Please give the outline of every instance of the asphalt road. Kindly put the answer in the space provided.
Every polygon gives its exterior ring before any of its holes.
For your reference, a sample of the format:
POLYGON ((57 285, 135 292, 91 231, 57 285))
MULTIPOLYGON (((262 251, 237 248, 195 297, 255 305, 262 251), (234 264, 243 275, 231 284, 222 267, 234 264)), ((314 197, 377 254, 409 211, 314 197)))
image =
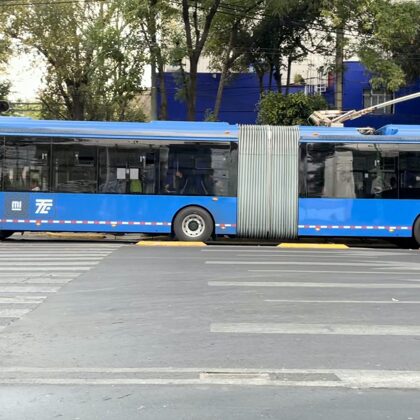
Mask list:
POLYGON ((145 247, 119 242, 72 242, 11 240, 0 243, 0 419, 252 419, 257 418, 288 419, 420 419, 420 251, 395 249, 289 250, 270 247, 238 246, 209 246, 201 248, 165 248, 145 247))

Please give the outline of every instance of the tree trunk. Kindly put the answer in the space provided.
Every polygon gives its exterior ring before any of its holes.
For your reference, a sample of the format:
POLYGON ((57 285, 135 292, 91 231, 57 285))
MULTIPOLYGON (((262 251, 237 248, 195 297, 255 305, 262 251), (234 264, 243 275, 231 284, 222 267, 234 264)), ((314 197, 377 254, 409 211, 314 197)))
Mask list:
POLYGON ((157 117, 157 76, 156 72, 157 54, 157 37, 156 20, 157 12, 156 8, 157 4, 157 0, 150 0, 149 6, 150 8, 149 22, 148 23, 150 34, 150 39, 151 43, 150 48, 151 70, 151 119, 156 121, 157 117))
POLYGON ((344 23, 336 30, 336 40, 335 63, 335 106, 337 110, 342 110, 343 106, 343 73, 344 69, 343 65, 344 57, 344 23))
POLYGON ((280 70, 280 66, 278 65, 276 65, 274 73, 274 77, 276 84, 278 93, 282 93, 282 87, 281 82, 282 76, 280 70))
POLYGON ((196 117, 196 94, 197 78, 198 60, 194 56, 190 61, 190 69, 189 76, 187 80, 187 86, 186 84, 187 94, 187 117, 189 121, 195 121, 196 117))
POLYGON ((257 77, 258 75, 259 86, 260 96, 262 96, 264 92, 264 73, 259 74, 258 72, 257 77))
POLYGON ((285 94, 287 97, 289 94, 289 89, 291 81, 291 69, 292 61, 293 61, 291 57, 289 55, 288 59, 287 70, 286 89, 285 94))
POLYGON ((159 115, 159 119, 162 120, 166 120, 167 118, 167 98, 166 85, 164 75, 164 66, 162 58, 158 58, 158 71, 160 100, 159 115))
POLYGON ((214 117, 217 119, 219 115, 223 96, 223 92, 224 88, 227 78, 230 66, 230 60, 226 60, 223 66, 220 79, 219 81, 217 93, 215 102, 214 113, 214 117))
POLYGON ((72 115, 72 119, 77 121, 81 121, 85 119, 84 112, 84 105, 85 105, 80 93, 77 89, 72 95, 72 109, 71 113, 72 115))

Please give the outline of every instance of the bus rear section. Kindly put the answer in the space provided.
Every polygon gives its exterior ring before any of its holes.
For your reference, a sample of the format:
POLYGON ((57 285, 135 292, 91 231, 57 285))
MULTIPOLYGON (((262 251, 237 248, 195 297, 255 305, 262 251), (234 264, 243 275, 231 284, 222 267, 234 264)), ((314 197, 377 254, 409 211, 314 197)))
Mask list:
POLYGON ((420 127, 388 127, 373 135, 366 136, 354 128, 303 127, 261 127, 245 126, 239 137, 238 233, 247 236, 269 238, 295 238, 307 236, 342 237, 357 236, 361 237, 414 238, 420 245, 420 135, 420 127))

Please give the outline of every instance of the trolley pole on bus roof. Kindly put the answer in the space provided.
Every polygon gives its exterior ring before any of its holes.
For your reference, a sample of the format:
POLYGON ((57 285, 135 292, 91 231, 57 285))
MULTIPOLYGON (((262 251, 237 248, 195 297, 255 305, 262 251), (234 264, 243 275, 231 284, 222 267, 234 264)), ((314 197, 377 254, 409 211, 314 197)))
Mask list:
POLYGON ((391 100, 369 107, 365 108, 361 110, 352 110, 345 112, 338 110, 326 110, 316 111, 310 115, 309 120, 318 126, 333 126, 338 127, 342 126, 345 121, 351 120, 359 118, 364 115, 368 114, 378 109, 384 108, 391 105, 402 102, 417 98, 420 98, 420 91, 412 94, 404 96, 391 100))

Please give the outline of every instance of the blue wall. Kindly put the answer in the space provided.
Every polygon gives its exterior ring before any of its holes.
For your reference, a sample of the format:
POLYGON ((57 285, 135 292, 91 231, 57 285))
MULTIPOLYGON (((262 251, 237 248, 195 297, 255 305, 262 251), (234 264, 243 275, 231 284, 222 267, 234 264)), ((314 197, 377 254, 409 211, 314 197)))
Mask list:
MULTIPOLYGON (((255 124, 257 116, 257 104, 259 100, 259 88, 258 79, 255 73, 242 73, 234 76, 225 87, 219 120, 234 124, 238 123, 245 124, 255 124)), ((363 108, 363 90, 370 87, 369 80, 370 76, 360 62, 351 61, 345 63, 345 70, 343 92, 343 108, 347 110, 363 108)), ((395 114, 375 115, 368 115, 345 124, 347 126, 369 126, 378 128, 386 124, 420 124, 420 98, 395 105, 395 114)), ((206 110, 213 110, 220 76, 218 73, 198 73, 197 104, 196 121, 204 121, 206 114, 206 110)), ((168 101, 168 120, 187 120, 186 103, 176 98, 178 90, 177 73, 165 73, 168 101)), ((396 92, 397 97, 420 91, 420 78, 417 82, 396 92)), ((334 84, 325 93, 326 100, 332 105, 334 100, 334 84)), ((302 91, 305 87, 296 85, 290 88, 291 93, 302 91)), ((264 89, 268 91, 268 76, 264 80, 264 89)), ((276 90, 274 79, 273 81, 273 90, 276 90)))
MULTIPOLYGON (((371 76, 360 62, 354 61, 345 62, 345 69, 343 87, 343 110, 349 110, 354 109, 358 110, 364 108, 363 99, 363 89, 370 89, 369 80, 371 76)), ((367 126, 378 128, 386 124, 420 124, 420 98, 395 105, 395 113, 378 115, 370 114, 352 121, 345 122, 345 125, 354 127, 367 126)), ((420 80, 399 90, 395 94, 395 98, 399 97, 420 91, 420 80)), ((326 93, 326 99, 333 108, 334 94, 334 85, 326 93)))
MULTIPOLYGON (((257 116, 257 112, 256 107, 259 100, 259 87, 258 78, 255 73, 242 73, 234 76, 225 87, 223 97, 219 120, 230 123, 255 124, 257 116)), ((197 94, 196 121, 204 121, 206 114, 206 110, 213 110, 219 82, 220 78, 220 74, 216 73, 198 73, 197 94)), ((166 73, 165 78, 168 101, 168 120, 174 120, 178 121, 187 119, 187 111, 185 102, 175 98, 178 92, 177 77, 177 73, 166 73)), ((303 90, 303 86, 292 86, 289 93, 294 93, 303 90)), ((268 76, 264 80, 264 87, 268 91, 268 76)), ((276 90, 275 82, 273 79, 272 89, 276 90)))

